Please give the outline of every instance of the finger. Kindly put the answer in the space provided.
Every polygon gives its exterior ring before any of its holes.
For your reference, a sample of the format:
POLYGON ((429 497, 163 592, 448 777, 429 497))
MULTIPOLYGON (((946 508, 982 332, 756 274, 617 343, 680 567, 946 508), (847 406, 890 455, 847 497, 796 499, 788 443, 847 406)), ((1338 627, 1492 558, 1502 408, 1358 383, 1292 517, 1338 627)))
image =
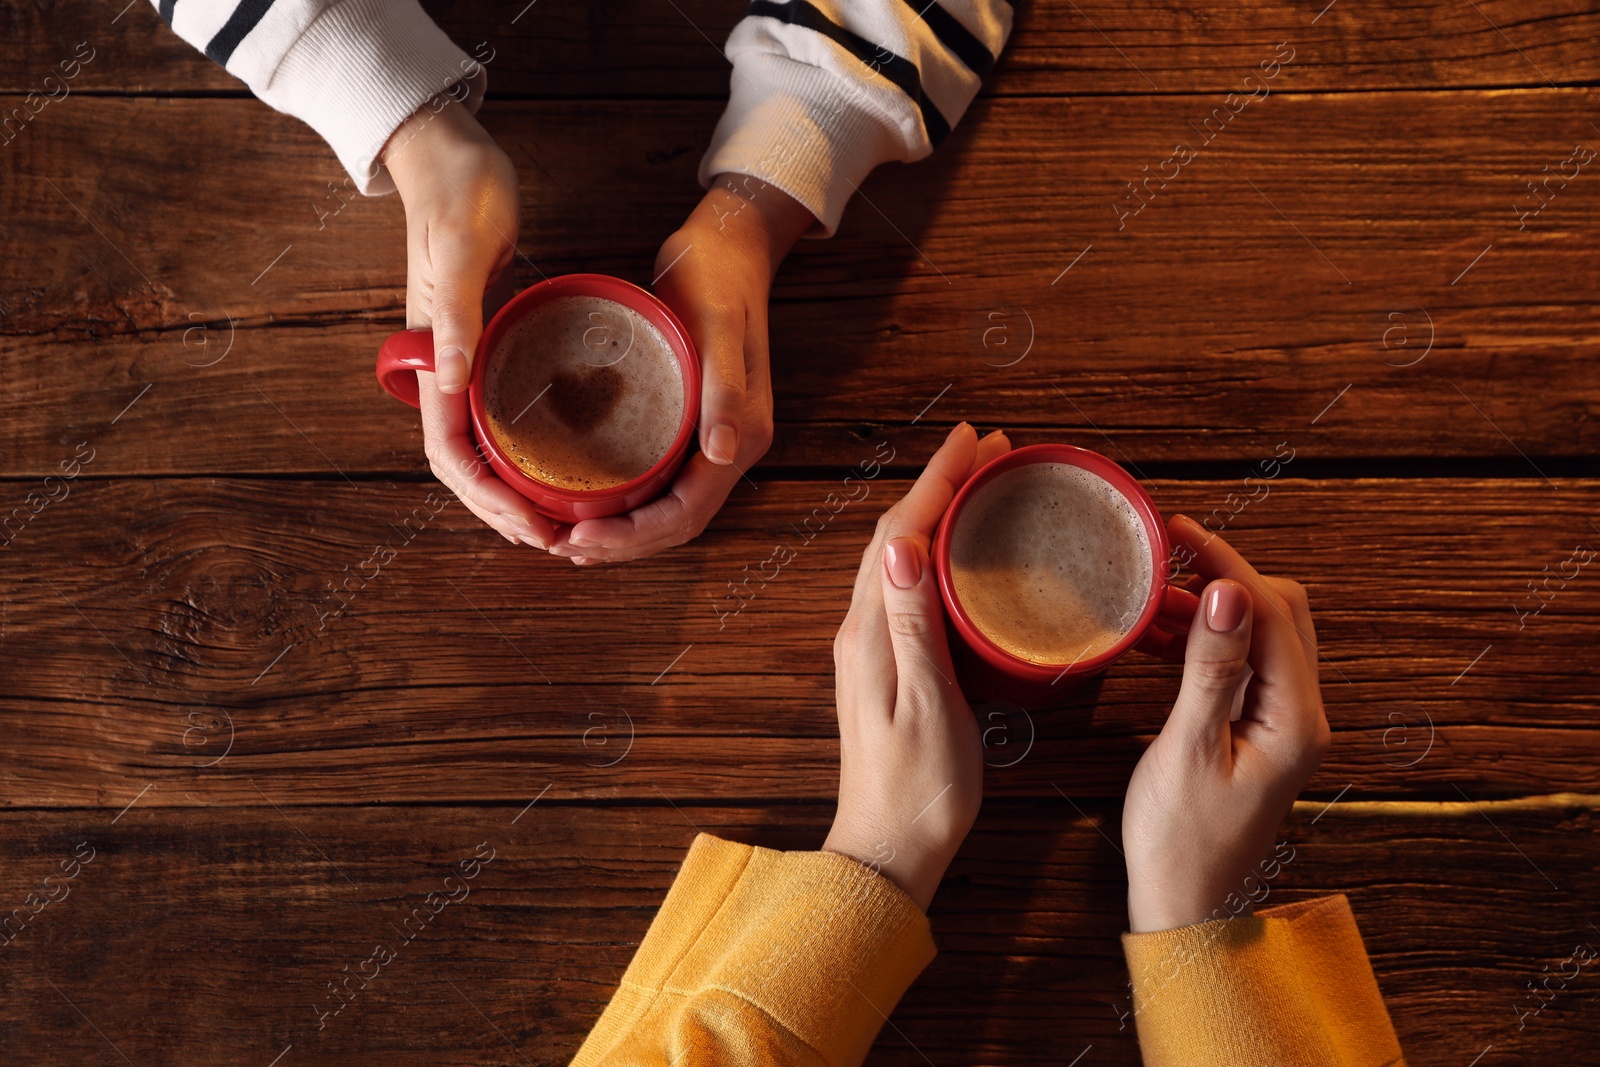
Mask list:
POLYGON ((1302 645, 1305 650, 1308 666, 1313 678, 1317 677, 1319 666, 1319 654, 1317 650, 1315 630, 1307 596, 1303 587, 1298 582, 1266 575, 1264 579, 1277 593, 1290 610, 1290 616, 1302 640, 1302 645))
POLYGON ((471 433, 467 398, 462 394, 443 394, 438 390, 433 373, 419 372, 418 377, 424 436, 431 467, 441 482, 459 497, 469 510, 503 535, 543 549, 556 538, 552 523, 532 509, 530 502, 497 478, 479 455, 471 433))
POLYGON ((1153 655, 1170 662, 1179 663, 1183 661, 1188 637, 1188 632, 1177 633, 1165 630, 1153 625, 1147 631, 1139 643, 1139 647, 1153 655))
POLYGON ((888 536, 909 534, 927 541, 950 504, 956 492, 972 473, 978 456, 978 443, 976 431, 969 423, 962 422, 953 429, 906 495, 892 510, 894 516, 888 536))
POLYGON ((434 336, 436 377, 439 391, 456 394, 466 389, 470 378, 471 361, 482 330, 485 293, 490 275, 497 265, 475 243, 448 235, 430 241, 430 257, 435 271, 429 315, 434 336))
POLYGON ((521 547, 526 543, 520 537, 499 528, 505 522, 500 516, 481 507, 468 500, 457 495, 457 499, 478 519, 505 539, 508 543, 521 547))
POLYGON ((1252 599, 1246 587, 1234 580, 1222 579, 1210 583, 1203 592, 1186 640, 1182 685, 1164 730, 1176 730, 1185 746, 1201 746, 1203 751, 1220 744, 1227 734, 1230 716, 1236 695, 1247 676, 1252 633, 1252 599))
POLYGON ((442 452, 442 461, 434 472, 474 515, 512 541, 543 549, 556 539, 557 531, 549 519, 527 509, 525 500, 499 480, 488 466, 477 459, 471 440, 458 440, 446 443, 442 452), (476 472, 463 477, 445 477, 449 470, 476 472))
MULTIPOLYGON (((1298 582, 1266 575, 1265 580, 1278 595, 1300 638, 1307 669, 1302 679, 1302 688, 1288 691, 1282 700, 1275 699, 1270 703, 1274 709, 1280 707, 1291 713, 1296 713, 1295 723, 1299 728, 1299 737, 1308 746, 1316 745, 1319 737, 1326 743, 1328 736, 1328 727, 1320 689, 1319 670, 1320 665, 1314 625, 1305 589, 1298 582)), ((1255 717, 1262 718, 1261 708, 1266 705, 1264 701, 1256 701, 1255 717)))
POLYGON ((854 589, 856 596, 866 595, 875 602, 881 584, 875 572, 883 543, 892 536, 919 536, 925 545, 957 490, 971 473, 977 454, 977 434, 970 424, 962 422, 953 429, 906 495, 884 513, 859 567, 854 589))
POLYGON ((1011 450, 1011 443, 1002 430, 995 430, 978 442, 975 458, 967 476, 971 477, 990 462, 1011 450))
POLYGON ((896 681, 895 715, 934 712, 962 703, 948 646, 942 601, 923 542, 914 537, 898 536, 885 542, 879 578, 886 622, 893 652, 896 681))
MULTIPOLYGON (((892 707, 898 686, 892 643, 884 607, 883 546, 895 530, 917 539, 915 527, 907 526, 902 516, 909 502, 914 519, 928 532, 971 470, 976 456, 976 433, 965 421, 954 428, 906 496, 889 508, 879 520, 873 537, 865 549, 854 585, 850 604, 835 647, 846 646, 852 658, 851 680, 857 693, 867 699, 863 706, 892 707), (928 512, 935 512, 932 522, 926 522, 928 512)), ((844 672, 840 672, 841 718, 843 714, 844 672)), ((926 547, 928 533, 922 532, 919 542, 926 547)))
POLYGON ((582 520, 571 528, 565 541, 590 559, 633 559, 682 544, 698 535, 720 508, 742 476, 736 467, 711 463, 702 453, 695 453, 687 462, 666 494, 624 515, 582 520))
POLYGON ((1273 586, 1231 546, 1186 515, 1174 515, 1167 525, 1174 544, 1193 552, 1192 569, 1209 580, 1226 578, 1244 585, 1251 593, 1254 634, 1250 662, 1257 675, 1264 683, 1282 685, 1294 690, 1305 682, 1306 660, 1301 636, 1273 586))
POLYGON ((699 292, 685 292, 679 285, 679 278, 688 276, 681 266, 677 274, 672 270, 682 256, 688 255, 694 246, 678 249, 676 241, 669 241, 658 256, 657 271, 665 272, 659 280, 658 294, 683 322, 698 349, 703 377, 698 425, 700 452, 717 465, 732 465, 740 450, 740 429, 745 415, 747 367, 745 341, 747 336, 744 306, 737 302, 722 303, 699 292))

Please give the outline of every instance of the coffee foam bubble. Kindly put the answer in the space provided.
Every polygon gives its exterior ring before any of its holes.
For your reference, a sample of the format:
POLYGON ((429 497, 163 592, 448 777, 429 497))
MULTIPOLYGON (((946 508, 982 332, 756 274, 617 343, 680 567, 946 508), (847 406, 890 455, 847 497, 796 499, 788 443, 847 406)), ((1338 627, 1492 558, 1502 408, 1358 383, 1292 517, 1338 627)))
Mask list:
POLYGON ((542 303, 506 330, 494 348, 485 381, 485 406, 494 440, 528 476, 550 485, 573 490, 598 490, 622 485, 646 473, 670 449, 682 422, 685 401, 682 367, 663 333, 639 312, 613 301, 591 296, 562 296, 542 303))
POLYGON ((1147 604, 1154 569, 1149 534, 1137 511, 1121 492, 1094 472, 1065 463, 1035 463, 1002 472, 981 486, 967 500, 951 531, 951 577, 956 597, 977 629, 1008 653, 1036 664, 1064 665, 1093 657, 1112 648, 1132 630, 1147 604))

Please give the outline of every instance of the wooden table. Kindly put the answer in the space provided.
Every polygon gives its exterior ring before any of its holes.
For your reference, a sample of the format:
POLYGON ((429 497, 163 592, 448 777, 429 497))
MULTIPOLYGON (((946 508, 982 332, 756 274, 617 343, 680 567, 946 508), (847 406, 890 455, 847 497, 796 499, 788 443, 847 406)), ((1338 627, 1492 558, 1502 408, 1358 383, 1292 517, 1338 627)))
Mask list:
MULTIPOLYGON (((1143 477, 1162 508, 1208 517, 1264 569, 1303 580, 1316 610, 1334 747, 1282 833, 1297 849, 1272 900, 1348 893, 1412 1064, 1588 1063, 1600 1033, 1599 974, 1553 981, 1578 944, 1599 945, 1597 669, 1600 524, 1596 274, 1600 176, 1542 181, 1600 138, 1594 5, 1573 2, 1133 4, 1052 0, 1023 4, 1009 51, 965 121, 931 162, 876 173, 833 241, 804 244, 779 275, 772 312, 778 442, 701 540, 635 566, 584 571, 501 541, 428 476, 416 415, 380 394, 370 368, 380 337, 403 322, 403 227, 398 202, 341 196, 343 171, 309 130, 257 103, 164 28, 149 5, 68 1, 4 9, 6 111, 86 40, 95 54, 61 98, 0 144, 0 390, 6 548, 0 619, 2 909, 17 908, 0 955, 0 1059, 25 1064, 553 1064, 567 1061, 609 997, 697 829, 778 848, 816 848, 832 815, 837 761, 830 647, 870 525, 955 420, 1104 450, 1143 477), (320 1020, 333 982, 355 972, 462 860, 491 851, 469 897, 439 913, 340 1015, 320 1020), (851 470, 882 446, 895 465, 719 625, 718 608, 851 470), (1130 218, 1126 189, 1207 131, 1212 139, 1130 218), (1293 52, 1264 97, 1207 122, 1262 62, 1293 52), (1288 448, 1293 462, 1269 483, 1244 481, 1288 448)), ((1123 784, 1177 689, 1173 667, 1130 658, 1064 713, 995 723, 984 811, 931 912, 942 952, 883 1031, 874 1063, 1137 1063, 1120 948, 1124 870, 1115 845, 1123 784)), ((525 202, 519 280, 589 269, 647 282, 655 249, 699 197, 693 173, 727 92, 723 42, 740 5, 697 0, 431 6, 458 42, 495 48, 485 122, 518 163, 525 202)))

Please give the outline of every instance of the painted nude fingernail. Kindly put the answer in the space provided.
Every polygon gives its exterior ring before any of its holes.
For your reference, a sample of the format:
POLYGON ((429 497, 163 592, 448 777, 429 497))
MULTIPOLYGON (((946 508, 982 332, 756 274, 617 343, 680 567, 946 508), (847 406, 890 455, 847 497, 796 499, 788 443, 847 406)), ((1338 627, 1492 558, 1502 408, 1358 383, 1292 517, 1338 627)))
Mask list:
POLYGON ((913 588, 921 581, 922 567, 919 550, 915 542, 908 538, 895 538, 887 542, 884 549, 886 565, 891 580, 898 588, 905 589, 913 588))
POLYGON ((1231 633, 1242 623, 1246 610, 1247 596, 1243 589, 1231 582, 1219 582, 1213 586, 1207 599, 1206 619, 1208 628, 1217 633, 1231 633))

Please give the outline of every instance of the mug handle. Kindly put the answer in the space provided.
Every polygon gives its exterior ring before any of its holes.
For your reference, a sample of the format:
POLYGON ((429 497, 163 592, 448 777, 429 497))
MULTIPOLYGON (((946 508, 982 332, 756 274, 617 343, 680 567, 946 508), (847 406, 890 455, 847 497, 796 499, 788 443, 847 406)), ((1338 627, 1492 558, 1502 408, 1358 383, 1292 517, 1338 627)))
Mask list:
POLYGON ((1134 646, 1145 653, 1176 663, 1183 663, 1188 630, 1201 601, 1196 594, 1169 582, 1164 588, 1156 617, 1134 646))
POLYGON ((413 407, 420 407, 419 386, 415 375, 417 371, 434 372, 434 343, 431 328, 403 330, 390 335, 381 346, 376 365, 376 372, 379 383, 391 395, 413 407))

